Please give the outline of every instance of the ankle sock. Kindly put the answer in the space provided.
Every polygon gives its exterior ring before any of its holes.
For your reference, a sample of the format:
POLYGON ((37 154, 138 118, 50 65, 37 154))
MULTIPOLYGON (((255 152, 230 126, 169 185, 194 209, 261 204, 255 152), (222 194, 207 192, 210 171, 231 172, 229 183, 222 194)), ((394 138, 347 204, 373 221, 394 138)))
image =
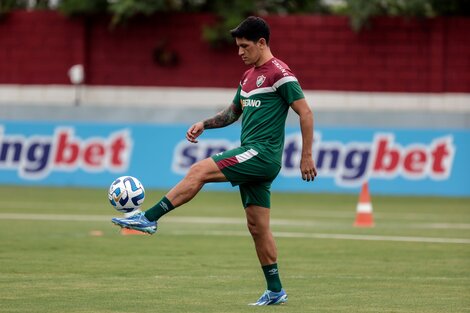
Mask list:
POLYGON ((262 266, 263 272, 265 276, 267 284, 267 289, 274 292, 278 292, 282 290, 282 286, 279 275, 277 263, 274 263, 274 264, 262 266))
POLYGON ((161 200, 152 207, 146 211, 145 212, 144 214, 146 218, 150 221, 156 221, 161 217, 169 212, 175 208, 171 202, 164 196, 161 200))

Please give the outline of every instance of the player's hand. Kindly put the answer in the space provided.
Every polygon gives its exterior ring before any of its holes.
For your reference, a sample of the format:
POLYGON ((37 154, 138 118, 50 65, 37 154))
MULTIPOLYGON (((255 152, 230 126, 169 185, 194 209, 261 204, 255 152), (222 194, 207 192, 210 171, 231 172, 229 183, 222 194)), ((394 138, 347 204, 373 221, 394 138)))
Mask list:
POLYGON ((201 135, 202 134, 204 130, 204 126, 203 122, 197 122, 190 127, 186 133, 186 138, 189 142, 193 143, 197 143, 198 142, 197 137, 201 135))
POLYGON ((314 181, 315 177, 317 176, 317 172, 315 164, 312 158, 310 157, 302 157, 301 160, 300 167, 302 178, 303 180, 310 181, 314 181))

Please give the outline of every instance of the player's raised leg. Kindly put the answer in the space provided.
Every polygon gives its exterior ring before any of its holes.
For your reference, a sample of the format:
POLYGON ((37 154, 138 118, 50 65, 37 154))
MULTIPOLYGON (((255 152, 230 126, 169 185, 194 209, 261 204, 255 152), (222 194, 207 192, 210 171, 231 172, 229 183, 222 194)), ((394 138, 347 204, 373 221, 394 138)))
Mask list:
POLYGON ((267 305, 282 304, 287 302, 287 295, 282 287, 277 264, 277 248, 270 227, 270 209, 268 208, 254 205, 249 205, 246 209, 247 225, 254 242, 257 255, 266 279, 267 289, 257 301, 250 305, 267 305))
POLYGON ((113 218, 112 222, 120 227, 138 230, 144 232, 151 234, 155 233, 157 229, 157 222, 159 218, 171 211, 175 208, 191 200, 201 189, 207 182, 225 182, 227 180, 212 158, 207 158, 194 164, 190 169, 186 176, 174 187, 157 203, 152 207, 146 211, 127 218, 113 218))
POLYGON ((188 173, 183 180, 182 180, 173 188, 168 192, 166 196, 175 207, 181 206, 192 199, 206 183, 213 182, 227 182, 226 178, 212 158, 207 158, 194 164, 190 169, 188 173))

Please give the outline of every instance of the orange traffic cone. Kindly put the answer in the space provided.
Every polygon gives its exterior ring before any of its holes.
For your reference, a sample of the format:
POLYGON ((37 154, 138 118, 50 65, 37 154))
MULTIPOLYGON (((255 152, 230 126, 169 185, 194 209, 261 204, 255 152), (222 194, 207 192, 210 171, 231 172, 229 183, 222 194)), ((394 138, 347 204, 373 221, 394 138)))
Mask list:
POLYGON ((145 233, 135 230, 131 229, 122 228, 120 232, 122 236, 123 235, 145 235, 145 233))
MULTIPOLYGON (((146 233, 131 229, 121 228, 121 232, 120 230, 121 235, 146 235, 144 234, 146 233)), ((137 210, 130 213, 126 213, 124 214, 126 218, 131 216, 141 211, 139 210, 137 210)))
POLYGON ((370 198, 368 184, 366 181, 362 186, 362 187, 356 211, 356 219, 354 225, 356 227, 373 227, 374 225, 373 217, 372 212, 373 210, 370 198))

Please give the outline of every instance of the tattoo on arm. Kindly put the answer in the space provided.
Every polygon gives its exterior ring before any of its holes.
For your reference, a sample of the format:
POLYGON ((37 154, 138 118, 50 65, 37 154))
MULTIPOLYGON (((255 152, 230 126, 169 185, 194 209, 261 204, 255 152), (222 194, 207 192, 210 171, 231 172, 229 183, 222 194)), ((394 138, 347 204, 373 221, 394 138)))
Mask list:
POLYGON ((218 113, 214 116, 203 121, 204 127, 206 129, 215 128, 219 128, 227 126, 238 120, 242 112, 242 111, 235 106, 236 105, 232 103, 230 106, 218 113))

